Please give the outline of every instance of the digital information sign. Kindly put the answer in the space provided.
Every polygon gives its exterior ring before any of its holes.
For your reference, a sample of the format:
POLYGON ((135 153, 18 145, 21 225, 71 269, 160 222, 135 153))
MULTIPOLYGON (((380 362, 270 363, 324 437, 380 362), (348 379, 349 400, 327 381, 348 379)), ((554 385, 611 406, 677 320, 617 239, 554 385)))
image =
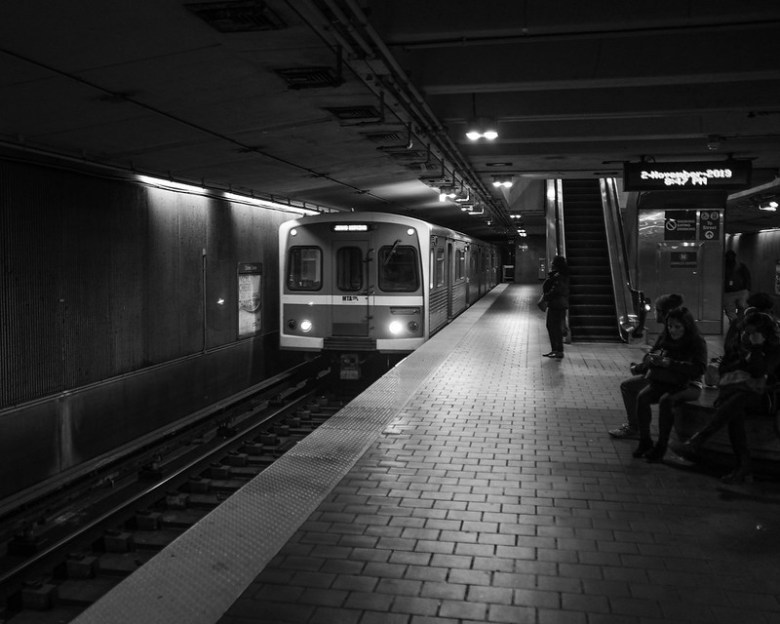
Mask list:
POLYGON ((696 190, 732 190, 746 187, 750 184, 751 162, 744 160, 661 163, 642 162, 638 163, 624 163, 623 185, 625 191, 696 190))

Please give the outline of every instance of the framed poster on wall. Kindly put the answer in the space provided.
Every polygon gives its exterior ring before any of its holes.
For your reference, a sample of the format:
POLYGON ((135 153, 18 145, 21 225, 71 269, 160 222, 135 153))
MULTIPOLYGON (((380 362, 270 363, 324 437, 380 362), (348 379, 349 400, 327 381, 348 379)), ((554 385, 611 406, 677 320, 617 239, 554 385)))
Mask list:
POLYGON ((239 263, 238 268, 238 337, 242 338, 258 334, 262 328, 262 263, 239 263))

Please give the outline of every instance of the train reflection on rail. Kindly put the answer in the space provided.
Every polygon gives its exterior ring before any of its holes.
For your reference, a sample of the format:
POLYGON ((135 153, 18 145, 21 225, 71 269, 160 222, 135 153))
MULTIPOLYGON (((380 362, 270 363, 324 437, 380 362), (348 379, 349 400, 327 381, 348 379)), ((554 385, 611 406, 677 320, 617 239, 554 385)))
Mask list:
POLYGON ((279 231, 280 319, 280 348, 290 350, 329 353, 339 360, 340 379, 359 379, 362 365, 373 354, 388 354, 399 359, 417 348, 496 285, 500 258, 496 247, 458 232, 411 217, 384 213, 363 212, 320 215, 296 219, 282 224, 279 231))

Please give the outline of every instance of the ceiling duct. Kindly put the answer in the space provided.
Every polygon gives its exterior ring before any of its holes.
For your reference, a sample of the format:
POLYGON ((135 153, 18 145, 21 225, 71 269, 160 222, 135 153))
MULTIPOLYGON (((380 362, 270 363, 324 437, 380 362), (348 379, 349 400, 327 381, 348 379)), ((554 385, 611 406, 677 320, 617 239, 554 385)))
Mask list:
POLYGON ((398 144, 402 140, 400 134, 396 132, 376 132, 372 133, 368 133, 362 134, 366 139, 374 143, 392 145, 398 144))
POLYGON ((280 30, 288 25, 262 0, 235 0, 233 1, 197 3, 184 5, 187 9, 202 19, 219 32, 228 33, 280 30))
POLYGON ((376 123, 382 120, 382 116, 379 110, 375 106, 367 106, 330 107, 324 108, 336 117, 342 124, 346 125, 352 122, 362 123, 367 122, 371 122, 376 123))
MULTIPOLYGON (((378 148, 394 160, 401 161, 413 161, 419 163, 425 161, 428 153, 424 150, 393 150, 378 148)), ((437 168, 438 170, 438 163, 437 168)))
POLYGON ((303 67, 301 68, 288 68, 276 70, 276 72, 281 78, 285 80, 289 88, 296 90, 300 89, 317 88, 337 87, 343 83, 343 78, 336 73, 331 67, 303 67))
MULTIPOLYGON (((411 170, 421 174, 421 180, 424 176, 424 181, 429 179, 427 175, 439 171, 440 167, 439 162, 412 162, 410 163, 405 163, 404 166, 411 170)), ((438 176, 436 178, 438 181, 438 176)))

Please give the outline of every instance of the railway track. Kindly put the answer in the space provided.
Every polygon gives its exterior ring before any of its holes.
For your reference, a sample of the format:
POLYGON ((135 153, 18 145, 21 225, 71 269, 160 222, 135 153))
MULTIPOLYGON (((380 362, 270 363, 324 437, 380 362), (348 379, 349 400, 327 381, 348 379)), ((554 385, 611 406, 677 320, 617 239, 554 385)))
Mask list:
MULTIPOLYGON (((319 426, 351 399, 351 394, 335 396, 326 369, 313 367, 301 377, 301 371, 289 371, 252 396, 244 396, 201 421, 89 476, 13 513, 7 513, 0 523, 0 538, 5 542, 5 555, 0 557, 0 624, 51 624, 68 622, 150 559, 319 426)), ((351 386, 353 394, 365 387, 365 383, 351 386)))

